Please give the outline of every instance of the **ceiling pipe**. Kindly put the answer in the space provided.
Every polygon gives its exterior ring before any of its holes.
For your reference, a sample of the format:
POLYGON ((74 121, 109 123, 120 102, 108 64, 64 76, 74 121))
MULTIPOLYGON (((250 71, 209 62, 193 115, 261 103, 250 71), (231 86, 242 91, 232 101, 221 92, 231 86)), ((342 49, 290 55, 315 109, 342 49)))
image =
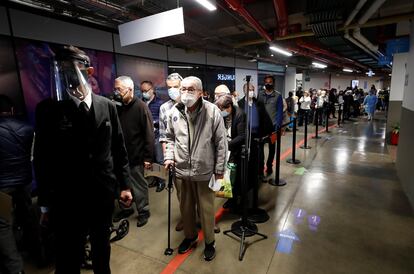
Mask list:
POLYGON ((344 25, 344 26, 348 26, 352 21, 363 6, 367 1, 368 0, 360 0, 353 11, 351 13, 348 17, 344 25))
POLYGON ((367 69, 369 68, 353 60, 346 58, 343 57, 330 51, 323 49, 311 44, 307 43, 303 41, 298 41, 297 44, 298 45, 303 48, 322 54, 331 58, 334 58, 349 64, 351 64, 360 68, 367 69))
MULTIPOLYGON (((338 31, 348 31, 359 27, 362 28, 381 26, 392 24, 414 19, 414 13, 407 13, 407 14, 385 17, 377 19, 370 20, 364 24, 360 26, 357 24, 351 24, 347 26, 342 26, 338 28, 338 31)), ((299 38, 304 37, 311 37, 315 35, 310 29, 306 31, 299 32, 280 37, 276 37, 275 40, 279 41, 283 40, 287 40, 299 38)), ((265 39, 256 39, 234 45, 235 48, 239 48, 254 45, 266 43, 265 39)))
MULTIPOLYGON (((378 49, 378 45, 375 45, 370 42, 366 37, 361 34, 360 29, 358 26, 353 32, 353 37, 364 46, 364 50, 368 49, 370 51, 374 53, 376 60, 378 60, 378 56, 376 55, 382 55, 382 54, 378 49)), ((376 0, 368 9, 362 16, 358 21, 359 26, 360 25, 365 24, 368 20, 380 7, 385 1, 386 0, 376 0)), ((352 42, 352 40, 348 39, 348 40, 352 42)))
POLYGON ((376 0, 362 16, 358 21, 358 24, 361 25, 367 22, 372 16, 382 5, 386 0, 376 0))
POLYGON ((129 18, 129 19, 134 20, 139 19, 139 17, 126 8, 123 7, 109 2, 108 1, 92 0, 79 0, 85 3, 87 3, 101 9, 113 12, 117 15, 120 11, 122 15, 129 18))
POLYGON ((286 5, 285 0, 273 0, 273 3, 276 16, 277 20, 278 36, 282 37, 287 35, 288 33, 288 17, 286 5))
POLYGON ((288 47, 287 49, 300 55, 306 56, 324 63, 332 65, 338 67, 342 68, 343 66, 343 65, 337 62, 332 61, 319 56, 315 54, 305 50, 293 47, 288 47))
POLYGON ((230 8, 239 13, 239 15, 243 17, 250 25, 252 27, 257 31, 259 35, 263 37, 265 41, 269 42, 273 41, 273 39, 267 32, 259 22, 246 10, 240 0, 225 0, 225 1, 230 7, 230 8))
POLYGON ((355 39, 350 35, 349 34, 348 30, 345 30, 345 33, 344 38, 355 44, 355 45, 359 47, 374 58, 376 60, 378 60, 378 56, 377 56, 368 49, 365 46, 355 39))

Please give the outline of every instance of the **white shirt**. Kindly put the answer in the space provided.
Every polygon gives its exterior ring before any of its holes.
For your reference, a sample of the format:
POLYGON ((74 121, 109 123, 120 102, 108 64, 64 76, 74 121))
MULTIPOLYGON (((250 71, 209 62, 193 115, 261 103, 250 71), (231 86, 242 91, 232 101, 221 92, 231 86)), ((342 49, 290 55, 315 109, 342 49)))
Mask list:
POLYGON ((92 97, 90 89, 88 93, 85 97, 83 101, 80 100, 76 97, 72 95, 69 93, 68 93, 73 101, 74 101, 77 107, 79 108, 79 106, 82 101, 85 102, 90 110, 92 103, 92 97))
POLYGON ((306 96, 304 96, 300 98, 299 102, 301 103, 300 108, 306 110, 310 110, 311 98, 310 96, 304 97, 306 96))

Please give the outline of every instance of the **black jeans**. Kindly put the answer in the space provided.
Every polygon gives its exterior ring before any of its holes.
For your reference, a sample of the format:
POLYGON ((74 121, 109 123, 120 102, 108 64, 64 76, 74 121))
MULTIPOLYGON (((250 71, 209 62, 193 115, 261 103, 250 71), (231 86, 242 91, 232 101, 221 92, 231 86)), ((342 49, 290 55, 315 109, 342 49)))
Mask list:
POLYGON ((15 237, 13 230, 13 226, 19 227, 19 231, 23 231, 23 235, 22 239, 25 244, 32 247, 34 246, 32 239, 36 231, 32 231, 32 222, 34 219, 30 212, 31 201, 30 190, 30 186, 26 185, 20 185, 22 186, 3 188, 0 191, 9 195, 12 197, 12 206, 13 216, 11 221, 0 217, 0 273, 6 272, 7 273, 18 273, 23 270, 23 262, 20 254, 17 248, 15 237))

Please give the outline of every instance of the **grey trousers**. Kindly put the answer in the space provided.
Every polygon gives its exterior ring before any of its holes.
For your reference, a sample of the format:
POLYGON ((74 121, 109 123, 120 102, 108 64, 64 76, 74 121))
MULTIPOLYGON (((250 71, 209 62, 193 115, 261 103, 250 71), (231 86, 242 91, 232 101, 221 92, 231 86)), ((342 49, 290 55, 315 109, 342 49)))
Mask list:
MULTIPOLYGON (((0 217, 0 273, 6 272, 12 274, 16 274, 23 270, 23 263, 22 258, 17 248, 15 238, 13 232, 12 224, 8 221, 0 217)), ((8 189, 3 192, 8 193, 12 192, 12 189, 8 189)))
MULTIPOLYGON (((148 187, 148 183, 144 176, 144 169, 143 165, 138 165, 130 168, 131 172, 132 181, 131 190, 133 197, 133 201, 135 204, 137 209, 138 215, 144 215, 149 214, 149 200, 148 187)), ((121 209, 125 209, 122 207, 121 205, 121 209)))
POLYGON ((209 181, 201 182, 197 182, 176 178, 177 183, 181 186, 180 209, 184 227, 184 234, 187 239, 193 238, 197 235, 196 218, 196 205, 197 207, 206 243, 212 243, 215 239, 214 229, 215 221, 214 203, 215 199, 215 194, 208 186, 209 181))

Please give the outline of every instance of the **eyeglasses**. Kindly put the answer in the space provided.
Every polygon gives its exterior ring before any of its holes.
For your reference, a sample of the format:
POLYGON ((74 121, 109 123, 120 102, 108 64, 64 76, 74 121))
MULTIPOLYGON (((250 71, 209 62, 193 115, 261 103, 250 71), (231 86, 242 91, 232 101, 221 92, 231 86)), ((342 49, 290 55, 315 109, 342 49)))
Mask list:
POLYGON ((141 88, 141 92, 143 93, 146 93, 152 90, 152 88, 150 88, 146 90, 142 90, 141 88))
POLYGON ((180 92, 183 92, 181 93, 185 92, 193 94, 197 93, 195 92, 198 90, 192 87, 187 88, 183 87, 181 87, 180 90, 180 92))

